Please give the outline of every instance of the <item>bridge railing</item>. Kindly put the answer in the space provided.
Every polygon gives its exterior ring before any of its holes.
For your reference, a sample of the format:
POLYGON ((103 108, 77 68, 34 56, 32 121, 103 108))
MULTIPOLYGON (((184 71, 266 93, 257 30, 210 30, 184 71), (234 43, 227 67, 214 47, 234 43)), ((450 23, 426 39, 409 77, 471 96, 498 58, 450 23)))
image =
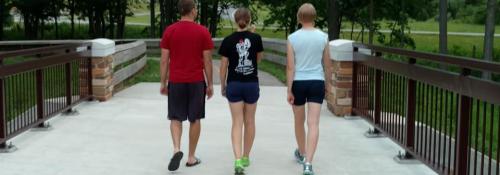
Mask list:
POLYGON ((420 160, 440 174, 457 174, 461 175, 470 174, 499 174, 500 142, 500 84, 492 81, 476 78, 481 72, 500 73, 500 64, 467 58, 417 52, 408 50, 359 44, 354 44, 353 87, 352 97, 353 115, 362 116, 374 125, 374 129, 368 135, 375 136, 381 134, 386 135, 405 149, 406 153, 400 155, 399 159, 415 158, 420 160), (359 49, 368 49, 372 50, 372 55, 361 53, 359 49), (437 65, 444 65, 448 69, 444 70, 437 65))
POLYGON ((10 146, 6 144, 8 139, 12 138, 29 129, 37 126, 44 127, 44 122, 56 115, 62 112, 70 110, 73 106, 81 102, 92 98, 91 58, 89 57, 91 44, 83 43, 81 44, 68 44, 33 48, 20 50, 0 52, 0 147, 4 150, 10 146))

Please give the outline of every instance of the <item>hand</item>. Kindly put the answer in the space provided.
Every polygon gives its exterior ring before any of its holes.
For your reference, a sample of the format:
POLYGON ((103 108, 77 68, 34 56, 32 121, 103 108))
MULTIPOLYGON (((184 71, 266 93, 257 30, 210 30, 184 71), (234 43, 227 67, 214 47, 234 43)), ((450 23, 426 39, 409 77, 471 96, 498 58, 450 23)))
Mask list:
POLYGON ((168 96, 168 89, 166 85, 162 83, 160 90, 160 93, 165 96, 168 96))
POLYGON ((332 93, 332 87, 331 83, 326 83, 325 86, 325 94, 329 94, 332 93))
POLYGON ((221 86, 221 95, 224 97, 226 97, 226 86, 221 86))
POLYGON ((211 98, 213 95, 213 87, 214 86, 210 85, 208 87, 207 85, 206 92, 207 100, 211 99, 211 98))
POLYGON ((287 100, 290 105, 294 105, 294 99, 295 101, 293 93, 289 92, 288 93, 287 100))

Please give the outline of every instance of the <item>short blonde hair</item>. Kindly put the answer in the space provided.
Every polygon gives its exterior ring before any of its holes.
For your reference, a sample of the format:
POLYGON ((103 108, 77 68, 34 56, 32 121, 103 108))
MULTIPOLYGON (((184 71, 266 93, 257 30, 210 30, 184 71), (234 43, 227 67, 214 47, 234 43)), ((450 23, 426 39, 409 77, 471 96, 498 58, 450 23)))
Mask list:
POLYGON ((299 9, 297 15, 298 22, 306 22, 304 23, 314 22, 317 16, 317 13, 315 7, 310 3, 304 3, 299 9))

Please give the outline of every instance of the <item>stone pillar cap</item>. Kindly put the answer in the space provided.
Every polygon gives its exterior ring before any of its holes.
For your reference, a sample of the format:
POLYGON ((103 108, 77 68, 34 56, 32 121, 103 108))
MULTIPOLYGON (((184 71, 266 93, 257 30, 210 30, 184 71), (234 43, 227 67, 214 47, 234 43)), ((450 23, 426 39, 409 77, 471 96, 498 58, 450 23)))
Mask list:
MULTIPOLYGON (((334 40, 329 43, 330 51, 330 56, 332 60, 337 61, 354 61, 353 50, 353 43, 355 43, 355 41, 342 39, 337 39, 339 40, 334 40)), ((371 51, 367 49, 359 49, 359 52, 365 54, 370 55, 371 51)))
POLYGON ((354 41, 341 39, 337 39, 339 40, 334 40, 330 42, 329 41, 330 55, 331 59, 335 61, 353 61, 353 45, 354 41))
POLYGON ((115 53, 115 41, 108 39, 104 38, 101 38, 97 39, 91 40, 92 46, 92 57, 105 57, 111 55, 115 53))

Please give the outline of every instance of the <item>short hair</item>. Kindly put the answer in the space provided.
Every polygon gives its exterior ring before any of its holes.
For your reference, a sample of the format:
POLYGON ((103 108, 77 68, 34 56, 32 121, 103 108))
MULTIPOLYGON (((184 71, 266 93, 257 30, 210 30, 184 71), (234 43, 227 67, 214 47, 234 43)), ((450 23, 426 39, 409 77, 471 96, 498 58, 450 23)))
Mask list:
POLYGON ((241 8, 237 9, 234 15, 234 18, 237 25, 241 28, 245 28, 250 24, 251 18, 251 13, 249 9, 245 8, 241 8))
POLYGON ((179 0, 178 5, 178 10, 181 16, 185 16, 192 12, 192 10, 196 8, 196 4, 195 0, 179 0))
POLYGON ((315 7, 310 3, 304 3, 299 9, 297 15, 298 22, 314 22, 317 16, 317 13, 315 7))

